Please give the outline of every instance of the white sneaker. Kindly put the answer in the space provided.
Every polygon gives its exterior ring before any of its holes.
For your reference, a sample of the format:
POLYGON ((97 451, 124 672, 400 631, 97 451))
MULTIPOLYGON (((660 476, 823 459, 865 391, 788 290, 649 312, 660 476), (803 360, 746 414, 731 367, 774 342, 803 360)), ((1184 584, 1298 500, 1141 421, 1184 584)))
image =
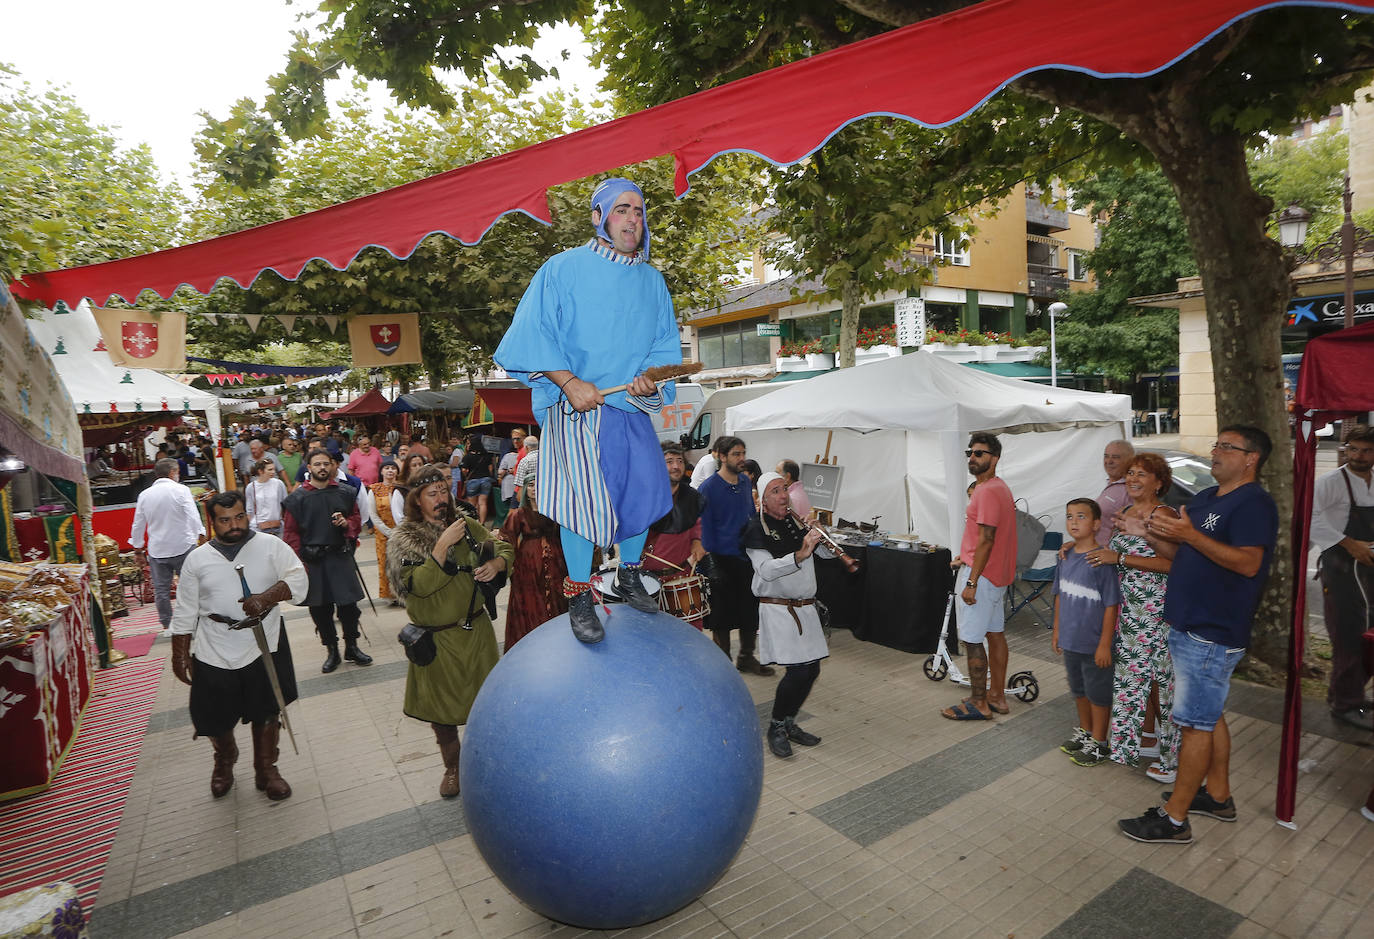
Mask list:
POLYGON ((1369 822, 1374 822, 1374 811, 1367 807, 1361 807, 1361 813, 1369 822))
POLYGON ((173 631, 170 626, 161 630, 159 637, 165 638, 169 638, 173 635, 173 631))
POLYGON ((1177 775, 1177 770, 1165 770, 1160 763, 1153 763, 1146 769, 1146 776, 1160 783, 1172 783, 1176 781, 1177 775))

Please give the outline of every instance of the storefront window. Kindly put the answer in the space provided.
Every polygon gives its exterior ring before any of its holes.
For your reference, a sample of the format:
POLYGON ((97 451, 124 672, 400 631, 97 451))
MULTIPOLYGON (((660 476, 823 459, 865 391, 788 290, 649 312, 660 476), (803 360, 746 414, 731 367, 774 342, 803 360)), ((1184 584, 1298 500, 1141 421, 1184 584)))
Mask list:
POLYGON ((705 327, 698 329, 698 345, 700 360, 705 368, 735 367, 744 365, 765 364, 771 360, 768 338, 757 335, 757 324, 769 322, 767 315, 740 321, 705 327))

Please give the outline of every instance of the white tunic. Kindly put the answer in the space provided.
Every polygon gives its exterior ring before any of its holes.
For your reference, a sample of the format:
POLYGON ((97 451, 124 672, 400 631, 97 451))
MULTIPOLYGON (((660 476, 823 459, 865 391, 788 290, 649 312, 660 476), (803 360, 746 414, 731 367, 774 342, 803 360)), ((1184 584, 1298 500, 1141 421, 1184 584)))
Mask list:
MULTIPOLYGON (((777 604, 759 603, 758 659, 763 664, 797 665, 828 657, 828 648, 815 604, 793 608, 777 604), (797 620, 802 624, 799 634, 797 620)), ((813 557, 806 557, 799 567, 791 553, 775 559, 766 549, 750 548, 746 552, 754 567, 752 586, 754 596, 793 599, 808 599, 816 597, 816 582, 813 557)))
MULTIPOLYGON (((291 589, 291 601, 298 603, 304 599, 308 590, 308 574, 293 550, 280 538, 255 533, 240 550, 233 561, 228 560, 209 542, 192 551, 185 560, 180 577, 171 625, 173 635, 193 635, 192 652, 200 662, 226 669, 240 669, 252 663, 260 654, 252 629, 230 630, 228 625, 210 620, 207 614, 216 613, 239 620, 246 615, 240 602, 244 595, 235 565, 244 565, 244 577, 253 593, 264 591, 280 580, 291 589)), ((282 608, 280 603, 265 616, 263 626, 269 649, 275 652, 278 646, 282 621, 282 608)))

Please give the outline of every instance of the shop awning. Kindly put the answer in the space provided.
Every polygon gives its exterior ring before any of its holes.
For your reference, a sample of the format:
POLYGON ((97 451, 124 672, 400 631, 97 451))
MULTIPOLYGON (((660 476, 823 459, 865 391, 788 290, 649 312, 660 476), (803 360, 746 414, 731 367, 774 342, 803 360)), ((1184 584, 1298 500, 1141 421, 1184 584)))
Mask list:
POLYGON ((530 388, 501 389, 487 388, 477 390, 474 397, 472 409, 466 426, 483 426, 495 423, 503 423, 533 425, 538 423, 532 411, 530 388))
MULTIPOLYGON (((1044 380, 1048 381, 1051 377, 1051 369, 1025 362, 968 362, 962 364, 981 371, 1005 377, 1026 380, 1044 380)), ((1072 373, 1060 370, 1058 374, 1059 378, 1063 379, 1075 377, 1072 373)))
POLYGON ((165 297, 183 283, 204 294, 223 277, 247 287, 267 268, 291 280, 313 259, 343 270, 367 246, 378 246, 398 257, 408 257, 425 237, 441 232, 469 244, 476 243, 502 215, 519 211, 547 224, 552 221, 546 193, 552 187, 667 154, 674 156, 676 192, 686 192, 690 176, 724 153, 749 152, 783 166, 805 159, 848 123, 870 116, 890 116, 937 128, 962 119, 1016 78, 1042 69, 1062 69, 1105 78, 1145 77, 1165 69, 1241 18, 1279 4, 1358 11, 1374 9, 1374 0, 1111 0, 1067 5, 1057 0, 989 0, 716 87, 637 113, 414 182, 292 218, 153 254, 23 277, 14 292, 52 307, 60 299, 73 306, 85 296, 100 302, 117 295, 131 301, 148 288, 165 297))
POLYGON ((472 406, 474 396, 471 390, 461 389, 441 392, 429 391, 420 391, 399 395, 387 413, 394 414, 410 413, 420 411, 468 412, 472 406))
POLYGON ((830 369, 821 369, 819 370, 805 370, 786 372, 780 372, 774 377, 768 380, 769 383, 796 381, 803 380, 827 373, 830 369))

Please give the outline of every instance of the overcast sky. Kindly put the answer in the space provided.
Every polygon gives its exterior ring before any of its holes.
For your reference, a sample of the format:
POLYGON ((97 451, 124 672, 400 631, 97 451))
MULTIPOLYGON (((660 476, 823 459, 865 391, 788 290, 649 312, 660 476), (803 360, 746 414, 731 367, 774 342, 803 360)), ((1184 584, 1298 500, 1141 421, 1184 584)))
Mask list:
MULTIPOLYGON (((165 176, 187 180, 194 153, 192 142, 202 123, 196 112, 204 110, 223 118, 234 101, 247 95, 261 102, 267 90, 266 78, 281 69, 301 10, 314 10, 314 2, 288 6, 284 0, 49 0, 45 3, 8 4, 0 24, 0 61, 16 67, 22 77, 38 87, 44 82, 67 85, 69 93, 96 122, 116 126, 119 139, 126 144, 148 143, 165 176)), ((567 27, 536 44, 537 57, 552 65, 558 49, 571 47, 580 61, 558 64, 566 87, 591 94, 597 79, 581 54, 580 33, 567 27)), ((335 81, 330 96, 340 94, 345 87, 335 81)))

